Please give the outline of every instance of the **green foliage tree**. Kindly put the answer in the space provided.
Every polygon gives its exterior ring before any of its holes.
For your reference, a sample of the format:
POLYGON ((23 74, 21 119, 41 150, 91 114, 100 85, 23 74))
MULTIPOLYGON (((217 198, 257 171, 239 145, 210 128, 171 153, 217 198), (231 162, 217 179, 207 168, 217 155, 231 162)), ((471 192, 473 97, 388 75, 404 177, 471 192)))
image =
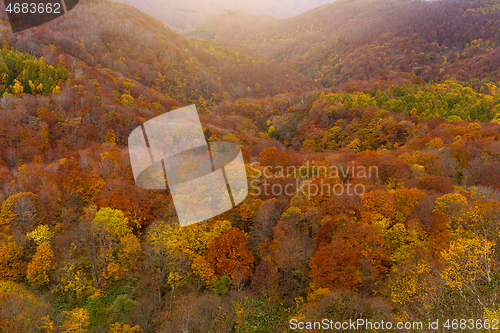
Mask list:
POLYGON ((47 65, 43 57, 40 59, 27 53, 24 53, 9 47, 5 42, 4 46, 0 53, 0 95, 2 96, 7 93, 16 95, 25 94, 49 95, 53 93, 54 89, 58 84, 61 85, 69 79, 70 75, 64 64, 60 63, 55 67, 51 65, 47 65))
POLYGON ((130 316, 130 312, 132 308, 136 303, 131 296, 127 294, 123 294, 118 296, 111 306, 107 311, 108 317, 109 315, 108 322, 109 324, 120 323, 128 323, 130 316))
POLYGON ((214 277, 215 281, 213 283, 215 290, 216 294, 220 296, 224 296, 227 295, 230 289, 231 284, 231 280, 229 276, 225 275, 220 278, 220 280, 214 277))

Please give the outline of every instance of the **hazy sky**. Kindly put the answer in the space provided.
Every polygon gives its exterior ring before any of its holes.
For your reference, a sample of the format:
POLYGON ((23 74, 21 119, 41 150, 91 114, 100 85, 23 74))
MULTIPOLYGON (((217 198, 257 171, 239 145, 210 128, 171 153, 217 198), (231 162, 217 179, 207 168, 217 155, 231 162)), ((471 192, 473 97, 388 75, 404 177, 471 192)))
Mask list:
POLYGON ((238 8, 254 14, 265 14, 273 16, 277 18, 284 18, 296 15, 308 10, 334 1, 335 0, 191 0, 183 1, 161 0, 165 3, 177 3, 177 7, 190 7, 194 8, 199 7, 204 7, 219 11, 222 10, 232 8, 238 8))
POLYGON ((201 11, 205 10, 216 11, 220 11, 231 8, 238 8, 249 12, 253 14, 271 14, 278 18, 284 18, 299 14, 310 9, 320 6, 324 4, 333 2, 336 0, 127 0, 126 3, 134 3, 137 5, 141 3, 146 6, 158 9, 162 7, 180 10, 197 10, 201 11))
POLYGON ((288 18, 325 4, 333 2, 336 0, 117 0, 136 7, 149 14, 158 18, 170 26, 185 32, 193 29, 202 24, 212 16, 217 13, 225 9, 236 8, 240 9, 255 15, 268 15, 278 18, 288 18))

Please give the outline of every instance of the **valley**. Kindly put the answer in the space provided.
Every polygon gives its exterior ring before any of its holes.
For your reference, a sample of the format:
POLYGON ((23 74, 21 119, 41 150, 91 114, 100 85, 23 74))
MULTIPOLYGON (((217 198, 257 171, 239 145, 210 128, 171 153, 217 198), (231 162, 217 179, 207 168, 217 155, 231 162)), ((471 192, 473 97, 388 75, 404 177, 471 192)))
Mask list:
MULTIPOLYGON (((272 16, 272 10, 250 13, 226 1, 204 12, 202 18, 170 28, 157 10, 157 2, 125 4, 102 0, 84 0, 70 13, 33 29, 13 34, 3 11, 0 26, 0 332, 239 332, 290 332, 290 322, 330 320, 445 322, 447 318, 473 318, 483 326, 499 318, 500 170, 500 10, 496 1, 340 0, 326 5, 322 1, 290 2, 285 17, 272 16), (133 130, 153 118, 193 103, 197 108, 206 142, 229 142, 240 146, 251 193, 235 208, 204 222, 180 228, 171 192, 138 188, 130 164, 128 137, 133 130)), ((192 0, 178 10, 194 7, 208 4, 192 0)), ((262 8, 259 2, 247 2, 247 6, 262 8)), ((165 1, 166 9, 176 5, 165 1)))

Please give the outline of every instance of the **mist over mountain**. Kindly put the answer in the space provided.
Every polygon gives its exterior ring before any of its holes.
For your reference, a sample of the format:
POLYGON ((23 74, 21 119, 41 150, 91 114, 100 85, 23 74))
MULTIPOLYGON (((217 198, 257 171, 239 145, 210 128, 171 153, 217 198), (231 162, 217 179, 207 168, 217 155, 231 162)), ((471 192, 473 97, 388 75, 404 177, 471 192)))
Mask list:
POLYGON ((280 20, 267 15, 254 15, 244 11, 236 9, 227 9, 213 16, 206 22, 200 26, 194 31, 186 34, 186 36, 202 39, 211 39, 234 44, 245 44, 245 42, 249 36, 249 32, 253 32, 260 31, 264 28, 274 23, 279 23, 280 20))
POLYGON ((264 21, 260 17, 240 14, 240 19, 236 20, 225 12, 219 13, 194 31, 189 36, 243 45, 266 57, 295 70, 315 80, 327 88, 352 79, 364 80, 385 75, 392 71, 413 73, 427 80, 447 79, 451 77, 463 80, 498 76, 497 62, 499 48, 496 43, 499 35, 500 16, 498 2, 489 0, 475 1, 361 0, 342 0, 306 12, 290 19, 269 21, 264 21), (240 27, 254 27, 249 29, 240 27))
POLYGON ((122 2, 133 6, 148 14, 158 18, 171 27, 180 32, 188 32, 193 30, 200 25, 216 14, 224 10, 233 8, 243 10, 251 14, 258 15, 268 15, 277 18, 290 18, 313 8, 336 1, 334 0, 227 0, 188 0, 180 2, 175 0, 123 0, 122 2))

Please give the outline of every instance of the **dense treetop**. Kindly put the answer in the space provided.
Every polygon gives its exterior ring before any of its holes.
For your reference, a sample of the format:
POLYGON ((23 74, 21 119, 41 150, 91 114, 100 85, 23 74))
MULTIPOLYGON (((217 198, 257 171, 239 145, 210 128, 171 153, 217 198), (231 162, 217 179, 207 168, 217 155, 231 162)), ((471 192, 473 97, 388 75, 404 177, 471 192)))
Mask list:
MULTIPOLYGON (((297 58, 282 61, 297 61, 329 89, 243 47, 181 37, 153 19, 125 5, 92 2, 47 25, 15 35, 4 31, 0 56, 0 326, 0 332, 248 332, 287 332, 290 320, 352 319, 421 321, 453 318, 500 319, 499 301, 500 233, 500 80, 496 75, 498 16, 495 1, 423 3, 419 2, 345 1, 303 15, 299 20, 343 7, 352 21, 366 19, 367 25, 324 36, 319 42, 313 33, 297 58), (208 221, 180 228, 170 192, 139 189, 134 182, 126 143, 130 132, 149 119, 194 102, 198 108, 207 141, 229 141, 241 146, 252 193, 237 208, 208 221), (382 25, 376 16, 390 8, 387 16, 407 21, 387 20, 382 25), (293 190, 279 195, 269 190, 284 187, 293 190), (314 67, 301 61, 314 58, 314 67), (362 193, 348 191, 354 187, 363 189, 362 193)), ((298 43, 300 32, 289 41, 298 43)))

